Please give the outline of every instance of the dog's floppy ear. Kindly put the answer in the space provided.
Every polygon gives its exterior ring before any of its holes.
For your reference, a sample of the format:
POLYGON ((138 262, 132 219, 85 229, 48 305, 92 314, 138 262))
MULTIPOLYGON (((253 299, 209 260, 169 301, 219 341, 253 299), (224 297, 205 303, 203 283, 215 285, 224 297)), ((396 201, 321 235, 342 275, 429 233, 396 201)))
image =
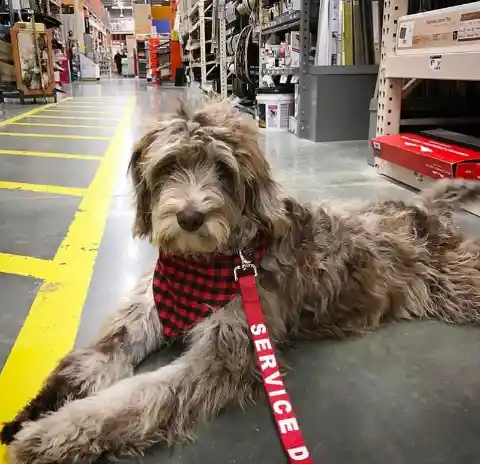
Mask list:
POLYGON ((133 235, 140 237, 149 237, 152 231, 151 210, 151 194, 146 182, 145 176, 143 170, 143 165, 148 151, 155 138, 155 131, 153 129, 146 134, 142 138, 134 147, 128 167, 128 171, 131 177, 134 189, 135 205, 136 210, 135 219, 133 227, 133 235))
POLYGON ((278 200, 278 186, 272 177, 269 165, 258 147, 253 144, 250 148, 250 152, 242 154, 238 159, 243 175, 243 180, 245 187, 245 211, 248 216, 254 217, 263 225, 265 229, 275 237, 283 236, 288 225, 283 207, 278 200))

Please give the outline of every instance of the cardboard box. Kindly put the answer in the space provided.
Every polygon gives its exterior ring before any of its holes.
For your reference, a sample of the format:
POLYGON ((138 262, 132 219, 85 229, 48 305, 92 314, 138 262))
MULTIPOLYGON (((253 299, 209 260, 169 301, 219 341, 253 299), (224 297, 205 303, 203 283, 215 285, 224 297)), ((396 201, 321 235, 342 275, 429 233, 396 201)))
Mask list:
POLYGON ((480 151, 475 150, 427 138, 421 135, 405 133, 383 136, 375 138, 370 142, 376 158, 392 163, 413 172, 417 176, 425 176, 432 179, 449 178, 461 178, 473 180, 480 180, 480 151))
POLYGON ((292 31, 288 38, 287 44, 288 50, 288 54, 290 59, 289 62, 289 67, 300 67, 300 35, 299 31, 292 31))
POLYGON ((426 48, 436 53, 451 52, 461 52, 478 51, 480 47, 480 1, 472 3, 400 17, 397 24, 396 55, 425 53, 426 48))

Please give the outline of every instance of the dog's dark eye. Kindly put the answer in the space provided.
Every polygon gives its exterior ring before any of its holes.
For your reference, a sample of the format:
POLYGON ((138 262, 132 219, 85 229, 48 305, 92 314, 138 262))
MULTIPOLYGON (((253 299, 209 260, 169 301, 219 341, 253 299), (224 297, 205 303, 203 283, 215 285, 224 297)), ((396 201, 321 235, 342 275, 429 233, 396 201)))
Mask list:
POLYGON ((165 165, 160 169, 160 173, 161 177, 165 179, 172 175, 175 171, 177 167, 178 166, 174 163, 170 163, 165 165))
POLYGON ((174 173, 177 167, 175 163, 167 163, 169 164, 158 165, 155 169, 152 176, 155 180, 155 189, 161 189, 164 184, 174 173))
POLYGON ((226 183, 227 185, 231 185, 232 182, 234 177, 234 173, 232 171, 231 167, 226 164, 221 162, 217 162, 216 165, 216 170, 220 180, 222 183, 226 183))

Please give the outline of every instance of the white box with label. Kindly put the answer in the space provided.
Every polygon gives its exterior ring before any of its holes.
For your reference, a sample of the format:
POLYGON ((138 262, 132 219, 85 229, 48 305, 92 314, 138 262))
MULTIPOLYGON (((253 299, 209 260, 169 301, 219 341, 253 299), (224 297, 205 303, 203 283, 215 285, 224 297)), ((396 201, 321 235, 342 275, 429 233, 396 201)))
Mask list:
POLYGON ((397 26, 397 35, 395 56, 423 54, 428 50, 435 54, 480 51, 480 1, 472 3, 400 17, 397 26))

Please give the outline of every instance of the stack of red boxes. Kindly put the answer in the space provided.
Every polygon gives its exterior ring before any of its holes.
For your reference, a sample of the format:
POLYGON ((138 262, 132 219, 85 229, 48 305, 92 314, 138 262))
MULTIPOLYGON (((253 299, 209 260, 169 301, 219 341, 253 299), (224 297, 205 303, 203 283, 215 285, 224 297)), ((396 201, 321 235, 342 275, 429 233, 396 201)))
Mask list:
POLYGON ((149 39, 149 52, 150 64, 152 76, 152 83, 160 83, 160 70, 159 68, 160 64, 158 58, 158 48, 160 44, 160 38, 155 37, 149 39))

